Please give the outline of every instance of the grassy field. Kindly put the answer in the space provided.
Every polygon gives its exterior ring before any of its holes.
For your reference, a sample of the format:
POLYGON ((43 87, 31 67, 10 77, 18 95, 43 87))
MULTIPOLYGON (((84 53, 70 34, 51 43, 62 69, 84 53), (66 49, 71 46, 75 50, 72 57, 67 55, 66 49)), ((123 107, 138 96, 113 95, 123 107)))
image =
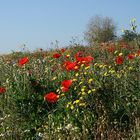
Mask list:
POLYGON ((76 44, 68 48, 56 49, 48 51, 43 51, 42 49, 34 53, 28 52, 14 52, 8 55, 0 56, 0 139, 3 140, 95 140, 136 140, 140 139, 140 51, 139 47, 135 42, 131 43, 126 43, 119 41, 115 42, 98 44, 93 47, 85 46, 76 44))

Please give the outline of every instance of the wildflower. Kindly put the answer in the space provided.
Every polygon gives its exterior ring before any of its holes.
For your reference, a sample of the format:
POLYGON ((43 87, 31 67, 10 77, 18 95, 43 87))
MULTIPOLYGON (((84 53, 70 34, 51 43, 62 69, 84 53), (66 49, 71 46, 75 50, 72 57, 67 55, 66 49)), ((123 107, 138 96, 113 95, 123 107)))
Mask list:
POLYGON ((133 70, 133 67, 128 67, 129 70, 133 70))
POLYGON ((93 91, 89 90, 88 93, 89 94, 93 91))
POLYGON ((55 53, 54 55, 53 53, 53 58, 58 58, 62 55, 59 53, 55 53))
POLYGON ((84 103, 80 103, 79 106, 86 106, 86 104, 84 103))
POLYGON ((61 82, 61 86, 62 92, 67 92, 72 83, 72 80, 64 80, 61 82))
POLYGON ((83 65, 85 64, 81 64, 81 67, 85 66, 83 65))
POLYGON ((63 80, 61 84, 62 87, 69 88, 71 86, 72 82, 72 80, 63 80))
POLYGON ((94 66, 97 66, 97 63, 95 63, 94 66))
POLYGON ((75 65, 76 67, 76 62, 65 61, 63 64, 63 65, 66 69, 67 70, 69 71, 74 70, 75 65))
POLYGON ((93 92, 97 91, 95 90, 97 89, 92 89, 93 92))
POLYGON ((79 74, 77 73, 75 74, 76 78, 79 74))
POLYGON ((69 89, 65 87, 61 87, 62 92, 67 92, 69 89))
POLYGON ((62 93, 61 96, 64 96, 66 94, 62 93))
POLYGON ((52 80, 56 80, 57 78, 58 77, 53 77, 52 80))
POLYGON ((85 76, 87 73, 88 72, 84 72, 85 76))
POLYGON ((80 101, 81 100, 76 100, 72 103, 74 104, 78 104, 80 101))
POLYGON ((78 80, 76 79, 74 79, 71 81, 75 82, 78 80))
POLYGON ((18 60, 18 64, 21 66, 28 62, 29 61, 28 57, 23 57, 25 58, 22 58, 18 60))
POLYGON ((51 92, 44 95, 44 100, 48 102, 49 103, 53 103, 57 102, 58 99, 58 95, 53 92, 51 92))
POLYGON ((70 56, 71 55, 67 55, 64 57, 68 59, 70 56))
POLYGON ((86 68, 85 66, 85 70, 89 69, 90 67, 91 66, 87 66, 86 68))
POLYGON ((84 97, 86 94, 83 90, 81 93, 84 97))
POLYGON ((66 107, 67 108, 73 103, 69 102, 68 103, 66 107))
POLYGON ((0 94, 2 94, 6 92, 6 89, 4 87, 0 87, 0 94))
POLYGON ((140 56, 140 48, 137 52, 138 56, 140 56))
POLYGON ((109 54, 110 53, 114 52, 114 47, 110 46, 108 49, 109 54))
POLYGON ((65 50, 63 47, 61 50, 62 53, 66 51, 65 50))
POLYGON ((122 56, 123 54, 124 53, 119 53, 119 56, 122 56))
POLYGON ((116 54, 118 51, 117 50, 113 53, 116 54))
POLYGON ((102 68, 103 66, 104 65, 99 65, 99 68, 102 68))
POLYGON ((72 111, 74 108, 74 106, 72 104, 70 108, 72 111))
POLYGON ((134 54, 128 54, 127 58, 130 60, 134 59, 135 55, 134 57, 134 54))
POLYGON ((88 83, 90 83, 94 80, 92 78, 88 80, 88 83))
POLYGON ((117 56, 115 60, 116 64, 120 64, 119 65, 123 63, 123 57, 121 56, 117 56))
POLYGON ((76 66, 75 65, 74 70, 78 70, 79 68, 80 67, 76 66))
POLYGON ((84 92, 85 90, 85 88, 82 88, 81 91, 84 92))
MULTIPOLYGON (((84 64, 88 64, 93 60, 93 57, 91 56, 88 56, 81 58, 81 62, 84 64)), ((89 66, 90 65, 88 65, 88 66, 89 66)))
POLYGON ((107 71, 106 73, 105 71, 104 76, 108 76, 107 71))
POLYGON ((109 73, 113 74, 114 72, 115 74, 115 71, 111 69, 110 71, 109 69, 109 73))

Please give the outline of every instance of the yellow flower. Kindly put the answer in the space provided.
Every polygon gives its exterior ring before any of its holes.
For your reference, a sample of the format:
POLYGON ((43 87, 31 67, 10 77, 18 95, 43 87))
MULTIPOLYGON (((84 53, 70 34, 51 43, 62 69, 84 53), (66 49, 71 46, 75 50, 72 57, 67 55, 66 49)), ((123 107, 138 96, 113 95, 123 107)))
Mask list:
POLYGON ((74 82, 78 80, 76 79, 71 80, 74 81, 74 82))
POLYGON ((109 74, 110 73, 112 74, 116 72, 113 70, 109 70, 109 74))
POLYGON ((53 77, 52 80, 56 80, 57 78, 58 77, 53 77))
POLYGON ((57 89, 56 91, 59 95, 60 93, 60 89, 57 89))
POLYGON ((118 51, 117 50, 113 53, 116 54, 118 51))
POLYGON ((67 102, 69 103, 66 105, 66 109, 67 107, 68 109, 71 104, 71 102, 67 102))
POLYGON ((119 56, 122 56, 123 54, 124 53, 119 53, 119 56))
POLYGON ((133 68, 131 67, 128 68, 129 70, 133 70, 133 68))
POLYGON ((79 85, 80 85, 84 82, 80 82, 79 85))
POLYGON ((83 67, 85 65, 83 64, 80 66, 83 67))
POLYGON ((86 106, 86 104, 84 103, 80 103, 79 106, 86 106))
POLYGON ((87 66, 86 68, 85 66, 85 70, 89 69, 90 67, 91 66, 87 66))
POLYGON ((108 76, 107 71, 106 73, 105 71, 104 76, 108 76))
POLYGON ((93 92, 97 91, 95 90, 97 89, 92 89, 93 92))
POLYGON ((111 67, 112 66, 109 66, 109 70, 111 67))
POLYGON ((82 95, 86 95, 86 93, 85 92, 81 92, 82 95))
POLYGON ((97 63, 95 63, 94 66, 97 66, 97 63))
POLYGON ((72 104, 70 108, 72 111, 74 108, 74 106, 72 104))
POLYGON ((79 74, 77 73, 75 74, 76 78, 79 74))
POLYGON ((103 66, 104 65, 100 65, 99 68, 102 68, 103 66))
POLYGON ((62 93, 61 96, 64 96, 66 94, 62 93))
POLYGON ((86 90, 83 88, 80 90, 83 92, 86 90))
POLYGON ((74 104, 78 104, 80 101, 81 100, 76 100, 72 103, 74 104))
POLYGON ((89 90, 88 93, 89 94, 93 91, 89 90))
POLYGON ((84 72, 85 76, 87 73, 88 72, 84 72))
POLYGON ((88 83, 90 83, 94 80, 92 78, 88 80, 88 83))
POLYGON ((78 66, 75 66, 74 69, 77 70, 78 68, 78 66))

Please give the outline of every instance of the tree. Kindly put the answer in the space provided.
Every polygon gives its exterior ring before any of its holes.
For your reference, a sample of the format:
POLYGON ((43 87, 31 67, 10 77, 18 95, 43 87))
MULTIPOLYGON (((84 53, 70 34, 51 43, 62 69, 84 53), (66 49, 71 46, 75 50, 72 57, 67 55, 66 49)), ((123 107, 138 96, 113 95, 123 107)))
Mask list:
POLYGON ((92 18, 89 23, 87 27, 87 31, 85 33, 85 38, 87 42, 91 45, 92 45, 96 42, 107 42, 113 40, 116 36, 116 26, 111 18, 107 17, 104 17, 96 16, 92 18))
POLYGON ((126 30, 125 29, 123 36, 122 34, 122 39, 129 42, 129 41, 133 41, 135 38, 140 37, 140 35, 135 33, 134 31, 126 30))

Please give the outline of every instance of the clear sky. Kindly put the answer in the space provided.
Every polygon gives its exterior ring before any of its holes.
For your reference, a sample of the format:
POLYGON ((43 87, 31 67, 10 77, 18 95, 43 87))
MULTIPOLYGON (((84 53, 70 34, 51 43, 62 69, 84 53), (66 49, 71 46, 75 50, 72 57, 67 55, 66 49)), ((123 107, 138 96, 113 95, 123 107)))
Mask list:
POLYGON ((83 32, 86 31, 86 27, 91 17, 98 15, 112 17, 118 26, 118 32, 120 32, 121 28, 129 28, 130 19, 135 17, 137 21, 137 25, 140 25, 140 15, 138 11, 140 11, 140 0, 0 0, 0 53, 10 52, 11 50, 18 51, 23 44, 27 44, 25 45, 32 50, 34 50, 37 48, 41 48, 45 49, 50 46, 51 42, 55 42, 55 40, 59 40, 59 46, 64 46, 69 44, 73 37, 78 37, 81 41, 83 36, 83 32))

